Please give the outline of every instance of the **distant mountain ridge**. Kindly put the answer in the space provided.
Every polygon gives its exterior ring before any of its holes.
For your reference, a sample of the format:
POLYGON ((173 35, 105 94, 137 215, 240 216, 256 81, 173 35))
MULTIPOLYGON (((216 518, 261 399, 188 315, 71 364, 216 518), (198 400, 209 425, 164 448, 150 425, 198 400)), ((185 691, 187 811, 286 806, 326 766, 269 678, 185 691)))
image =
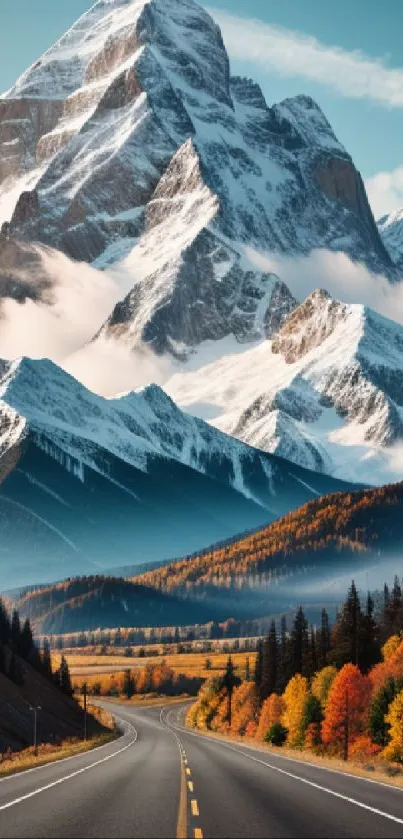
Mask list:
POLYGON ((5 589, 30 583, 49 582, 64 577, 177 556, 268 521, 314 496, 346 485, 333 479, 291 466, 280 458, 261 452, 233 439, 205 423, 182 413, 160 387, 151 386, 109 401, 90 392, 51 361, 22 360, 0 363, 0 522, 3 550, 0 559, 0 588, 5 589))

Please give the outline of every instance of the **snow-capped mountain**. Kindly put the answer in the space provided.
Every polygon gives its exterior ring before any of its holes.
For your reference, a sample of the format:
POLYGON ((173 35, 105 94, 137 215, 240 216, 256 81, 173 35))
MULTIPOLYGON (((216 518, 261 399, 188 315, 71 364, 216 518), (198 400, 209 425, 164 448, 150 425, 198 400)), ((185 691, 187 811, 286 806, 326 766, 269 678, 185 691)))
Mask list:
POLYGON ((0 589, 14 584, 56 579, 67 575, 177 556, 273 519, 310 498, 348 485, 325 476, 311 473, 235 440, 200 420, 182 413, 160 387, 152 386, 108 401, 90 392, 51 361, 22 360, 0 363, 0 528, 3 540, 0 561, 0 589))
POLYGON ((196 371, 187 371, 174 375, 166 385, 168 391, 183 409, 206 417, 216 426, 254 446, 275 453, 303 466, 355 480, 381 483, 391 479, 395 445, 403 443, 403 327, 360 305, 347 305, 331 298, 327 292, 319 290, 310 295, 287 319, 271 341, 267 340, 241 353, 228 355, 196 371))
POLYGON ((377 223, 378 229, 382 240, 393 261, 401 269, 403 262, 403 209, 399 209, 381 217, 377 223))
POLYGON ((299 255, 319 246, 343 251, 375 270, 394 278, 396 271, 378 234, 360 175, 318 106, 307 96, 298 96, 269 108, 258 85, 245 78, 232 78, 220 30, 207 12, 193 0, 100 0, 0 98, 0 218, 5 236, 40 241, 102 267, 120 261, 133 275, 133 290, 114 310, 102 331, 134 345, 144 340, 159 353, 167 351, 182 359, 200 341, 234 335, 238 341, 269 337, 296 304, 287 289, 276 277, 256 269, 248 257, 248 248, 299 255))

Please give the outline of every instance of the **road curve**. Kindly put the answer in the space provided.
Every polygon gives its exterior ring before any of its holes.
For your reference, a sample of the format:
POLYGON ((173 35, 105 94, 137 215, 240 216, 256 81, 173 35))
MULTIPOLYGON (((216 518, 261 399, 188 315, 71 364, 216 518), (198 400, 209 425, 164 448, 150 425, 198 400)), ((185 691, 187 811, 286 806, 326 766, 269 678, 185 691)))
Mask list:
POLYGON ((403 837, 403 790, 274 755, 266 750, 213 739, 185 729, 182 723, 186 705, 143 708, 108 704, 108 708, 124 721, 125 732, 120 739, 97 750, 0 781, 0 838, 69 839, 129 837, 134 839, 258 839, 292 837, 355 837, 353 838, 403 837))
POLYGON ((175 738, 159 721, 160 708, 156 713, 132 713, 125 708, 107 705, 123 722, 125 733, 119 740, 85 754, 0 780, 0 837, 22 839, 77 839, 117 837, 121 839, 171 839, 176 836, 180 795, 181 766, 179 749, 175 738))

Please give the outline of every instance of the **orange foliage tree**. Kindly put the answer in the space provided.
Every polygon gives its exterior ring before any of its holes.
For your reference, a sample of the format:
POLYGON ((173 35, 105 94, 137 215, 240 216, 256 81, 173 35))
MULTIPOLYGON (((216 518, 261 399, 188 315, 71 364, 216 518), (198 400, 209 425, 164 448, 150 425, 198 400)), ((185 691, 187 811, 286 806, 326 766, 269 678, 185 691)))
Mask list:
POLYGON ((248 734, 252 733, 254 726, 249 725, 256 722, 258 711, 258 700, 255 687, 253 683, 244 681, 243 683, 234 689, 232 700, 232 710, 231 733, 238 735, 244 735, 248 729, 248 734))
POLYGON ((349 747, 357 738, 365 732, 368 720, 371 692, 371 682, 369 677, 363 675, 357 666, 350 663, 343 666, 335 678, 329 693, 326 705, 325 717, 322 724, 322 741, 332 750, 341 752, 346 760, 348 755, 349 747))
POLYGON ((264 740, 266 735, 275 723, 281 723, 283 714, 285 710, 285 703, 282 697, 275 693, 272 693, 264 702, 260 714, 256 734, 257 739, 264 740))
POLYGON ((373 667, 370 673, 371 681, 375 692, 378 692, 384 685, 388 678, 392 677, 396 680, 403 678, 403 641, 400 640, 400 642, 396 649, 383 661, 373 667))

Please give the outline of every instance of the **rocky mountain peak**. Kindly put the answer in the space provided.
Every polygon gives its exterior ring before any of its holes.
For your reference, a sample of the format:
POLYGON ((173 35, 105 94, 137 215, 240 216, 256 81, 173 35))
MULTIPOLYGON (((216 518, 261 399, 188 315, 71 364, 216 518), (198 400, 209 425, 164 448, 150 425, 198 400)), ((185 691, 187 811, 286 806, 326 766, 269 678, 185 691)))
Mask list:
POLYGON ((334 330, 337 324, 347 316, 348 306, 332 298, 325 289, 317 289, 312 292, 301 305, 296 308, 287 318, 278 332, 273 338, 272 351, 283 355, 287 363, 293 363, 307 354, 314 348, 320 346, 334 330))

